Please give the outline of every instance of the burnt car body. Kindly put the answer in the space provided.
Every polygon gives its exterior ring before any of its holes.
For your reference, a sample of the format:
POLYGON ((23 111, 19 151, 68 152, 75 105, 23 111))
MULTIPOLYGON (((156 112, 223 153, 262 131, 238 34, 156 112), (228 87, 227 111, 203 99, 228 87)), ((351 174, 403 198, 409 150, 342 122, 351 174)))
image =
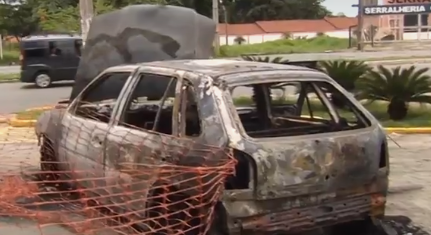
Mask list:
POLYGON ((121 167, 124 163, 137 164, 147 161, 161 161, 156 155, 151 159, 135 156, 143 153, 130 151, 132 145, 142 145, 149 151, 161 151, 166 148, 163 143, 187 141, 191 140, 221 148, 232 148, 237 162, 234 175, 228 178, 216 211, 217 231, 210 230, 208 234, 272 234, 276 232, 298 232, 358 220, 383 217, 385 209, 385 200, 388 187, 389 162, 386 135, 376 119, 345 90, 324 73, 303 67, 231 60, 175 60, 144 63, 133 65, 111 67, 100 74, 74 99, 67 109, 49 111, 40 117, 35 131, 41 139, 42 161, 48 147, 44 141, 48 140, 54 155, 44 157, 75 164, 61 164, 54 167, 61 171, 83 172, 74 176, 81 180, 80 187, 88 187, 84 179, 90 177, 89 172, 99 177, 121 174, 121 167), (116 87, 117 91, 95 95, 100 84, 110 77, 114 77, 108 87, 116 87), (344 98, 345 108, 341 111, 332 104, 330 97, 333 92, 344 98), (81 109, 90 109, 99 115, 88 117, 81 109), (283 93, 289 88, 295 88, 294 96, 289 97, 283 93), (190 101, 196 106, 190 111, 178 107, 189 105, 190 101), (251 95, 242 107, 239 102, 244 95, 251 95), (158 115, 154 113, 166 106, 172 107, 158 115), (156 122, 164 122, 159 128, 153 129, 156 122), (252 90, 252 95, 246 92, 247 87, 252 90), (170 103, 164 94, 170 94, 170 103), (149 89, 147 84, 156 84, 149 89), (352 116, 346 116, 348 109, 352 116), (103 161, 98 160, 102 155, 103 161))

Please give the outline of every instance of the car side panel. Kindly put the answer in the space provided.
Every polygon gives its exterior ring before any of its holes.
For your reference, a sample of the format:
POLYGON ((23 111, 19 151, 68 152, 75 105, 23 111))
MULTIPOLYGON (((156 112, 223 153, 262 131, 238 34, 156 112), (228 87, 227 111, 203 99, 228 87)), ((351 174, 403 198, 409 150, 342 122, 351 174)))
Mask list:
POLYGON ((103 176, 103 160, 105 144, 105 139, 109 128, 108 124, 75 116, 69 113, 66 113, 61 123, 61 133, 58 146, 58 157, 59 161, 67 163, 71 178, 84 181, 78 181, 81 187, 92 189, 101 184, 101 180, 103 176))

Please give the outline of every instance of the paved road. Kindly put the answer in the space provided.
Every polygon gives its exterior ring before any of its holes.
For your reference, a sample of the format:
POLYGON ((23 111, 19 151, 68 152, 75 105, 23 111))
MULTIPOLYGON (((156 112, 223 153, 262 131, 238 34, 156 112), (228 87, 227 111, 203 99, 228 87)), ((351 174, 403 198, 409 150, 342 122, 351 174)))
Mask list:
MULTIPOLYGON (((422 57, 431 56, 431 52, 428 48, 424 50, 407 50, 387 51, 365 52, 354 52, 356 51, 348 52, 341 52, 319 53, 313 53, 291 54, 284 54, 272 55, 275 57, 281 56, 294 61, 309 60, 320 60, 343 59, 357 59, 361 60, 372 59, 384 58, 397 57, 413 57, 422 57)), ((17 73, 21 70, 19 66, 0 66, 0 74, 17 73)))
MULTIPOLYGON (((37 106, 50 105, 55 103, 61 99, 67 99, 69 96, 72 88, 71 83, 63 83, 47 89, 38 89, 31 85, 19 83, 12 83, 10 84, 0 84, 0 99, 1 103, 0 108, 0 114, 4 114, 8 113, 17 112, 29 108, 37 106)), ((408 64, 404 66, 416 65, 419 69, 420 68, 426 67, 431 68, 431 64, 408 64)), ((391 65, 387 67, 395 67, 397 66, 391 65)), ((431 69, 429 74, 431 77, 431 69)))
POLYGON ((31 85, 19 83, 8 83, 6 84, 0 84, 0 114, 4 114, 21 111, 25 109, 37 106, 50 105, 55 103, 59 100, 63 99, 67 99, 70 95, 71 89, 72 88, 71 83, 67 83, 59 84, 50 88, 44 89, 38 89, 31 85))

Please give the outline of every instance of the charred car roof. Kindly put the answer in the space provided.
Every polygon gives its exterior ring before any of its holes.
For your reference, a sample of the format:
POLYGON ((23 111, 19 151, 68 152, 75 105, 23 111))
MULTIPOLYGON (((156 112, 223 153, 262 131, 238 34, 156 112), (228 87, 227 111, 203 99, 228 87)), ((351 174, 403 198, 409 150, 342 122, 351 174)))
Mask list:
POLYGON ((146 66, 193 72, 194 73, 198 73, 210 76, 215 79, 221 79, 228 83, 234 83, 239 82, 234 78, 238 76, 228 76, 233 75, 242 74, 252 72, 261 72, 279 70, 296 72, 321 73, 317 71, 306 67, 279 64, 237 60, 219 59, 205 59, 201 60, 183 60, 161 61, 142 63, 133 66, 127 65, 111 67, 114 69, 122 68, 123 69, 128 68, 128 70, 142 66, 146 66))

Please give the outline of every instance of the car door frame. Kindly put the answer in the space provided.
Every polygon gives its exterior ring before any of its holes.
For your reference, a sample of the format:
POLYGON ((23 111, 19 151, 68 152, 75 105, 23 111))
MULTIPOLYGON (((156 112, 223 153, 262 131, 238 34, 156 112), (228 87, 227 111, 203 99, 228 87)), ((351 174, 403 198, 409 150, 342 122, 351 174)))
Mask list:
MULTIPOLYGON (((175 90, 175 98, 173 110, 179 110, 181 89, 183 81, 183 73, 175 73, 172 71, 166 69, 151 67, 142 67, 136 71, 135 74, 129 83, 128 92, 127 94, 125 93, 121 104, 116 107, 118 108, 112 112, 114 112, 110 130, 111 132, 114 128, 118 128, 122 131, 138 132, 135 134, 140 135, 143 133, 145 133, 150 136, 157 136, 146 129, 139 130, 125 127, 119 124, 122 119, 122 115, 130 99, 133 94, 133 91, 136 87, 138 85, 140 76, 144 74, 153 74, 170 77, 175 77, 177 80, 175 90)), ((181 114, 173 112, 172 121, 172 136, 177 137, 179 134, 178 124, 180 119, 179 116, 181 114)), ((105 155, 104 165, 106 167, 108 160, 105 155)))
MULTIPOLYGON (((93 164, 94 170, 96 175, 103 174, 103 164, 105 157, 106 146, 105 144, 107 135, 115 117, 115 113, 119 106, 124 95, 127 94, 127 90, 134 74, 134 69, 129 67, 119 68, 114 68, 108 69, 101 73, 87 85, 71 103, 68 107, 62 120, 62 128, 73 127, 74 125, 78 127, 78 132, 80 127, 75 123, 85 123, 83 122, 91 123, 95 128, 95 133, 91 134, 89 141, 96 135, 102 135, 103 137, 99 139, 101 145, 98 151, 93 151, 100 154, 96 157, 100 157, 100 164, 97 164, 97 159, 91 158, 97 155, 91 153, 90 156, 81 156, 81 163, 76 167, 71 166, 71 159, 68 159, 67 149, 60 149, 63 141, 67 141, 67 134, 64 129, 62 131, 62 137, 60 138, 59 153, 59 161, 68 162, 69 168, 72 172, 82 172, 77 174, 78 178, 84 179, 88 177, 88 173, 78 170, 83 167, 80 165, 85 163, 93 164), (97 83, 101 82, 102 79, 109 74, 117 73, 120 72, 131 72, 123 88, 120 93, 114 106, 110 120, 106 123, 89 119, 84 117, 78 116, 75 113, 77 106, 83 95, 97 83)), ((89 182, 84 182, 83 187, 90 187, 89 182)), ((66 132, 71 131, 75 130, 68 129, 66 132)), ((79 158, 74 160, 79 161, 79 158)), ((89 178, 95 178, 94 176, 89 178)))
MULTIPOLYGON (((105 147, 104 165, 105 185, 107 195, 104 203, 112 204, 118 202, 124 205, 124 189, 117 185, 130 185, 128 197, 131 197, 131 205, 124 206, 127 208, 140 208, 146 204, 142 203, 143 193, 151 188, 155 182, 157 177, 152 177, 154 176, 148 173, 149 179, 140 179, 136 183, 130 173, 137 172, 135 167, 139 164, 134 164, 139 159, 135 159, 141 155, 143 150, 149 152, 151 148, 143 143, 151 143, 158 147, 157 143, 164 144, 167 139, 175 141, 177 135, 174 133, 179 129, 174 127, 174 123, 178 122, 179 113, 173 113, 172 118, 173 128, 173 136, 152 133, 144 129, 140 130, 120 125, 120 121, 122 120, 122 116, 133 93, 140 80, 141 74, 154 74, 171 77, 175 77, 177 80, 175 90, 175 94, 176 98, 173 106, 179 105, 180 98, 177 98, 183 79, 182 73, 176 73, 172 70, 159 68, 146 67, 142 67, 136 71, 129 84, 127 92, 122 99, 122 103, 118 105, 116 110, 114 110, 113 119, 110 128, 106 137, 106 142, 113 141, 105 147), (117 161, 120 161, 119 157, 128 159, 132 164, 117 164, 117 161), (138 150, 140 154, 136 155, 133 151, 137 141, 142 144, 138 150), (117 136, 122 136, 125 132, 130 139, 119 137, 123 143, 117 143, 117 136)), ((145 167, 145 164, 140 164, 140 167, 145 167)), ((159 160, 163 159, 162 153, 159 160)), ((141 174, 139 177, 147 177, 141 174)))

